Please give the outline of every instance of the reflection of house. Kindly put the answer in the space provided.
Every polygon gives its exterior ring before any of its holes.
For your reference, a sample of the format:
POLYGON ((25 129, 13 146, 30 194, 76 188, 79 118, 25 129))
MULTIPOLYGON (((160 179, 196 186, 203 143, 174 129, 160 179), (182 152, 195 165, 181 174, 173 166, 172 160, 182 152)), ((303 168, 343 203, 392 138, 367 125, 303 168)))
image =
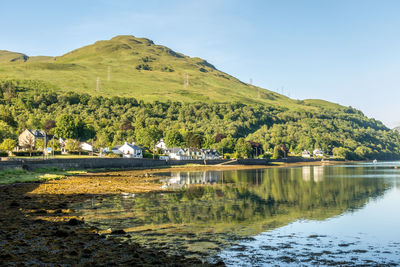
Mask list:
POLYGON ((323 150, 318 148, 319 149, 315 149, 313 152, 313 155, 317 157, 323 157, 324 153, 324 151, 323 150))
POLYGON ((302 169, 302 179, 305 181, 310 181, 311 179, 311 166, 303 166, 302 169))
POLYGON ((314 166, 313 171, 314 176, 313 178, 314 182, 319 182, 323 181, 324 173, 324 167, 322 166, 314 166))
POLYGON ((319 182, 323 181, 324 175, 324 167, 322 166, 306 166, 302 167, 302 179, 305 181, 309 181, 313 180, 315 182, 319 182))
POLYGON ((130 158, 143 158, 143 156, 142 149, 139 147, 134 143, 130 144, 126 142, 119 148, 119 150, 123 155, 123 157, 130 158))
POLYGON ((185 151, 182 148, 178 147, 176 148, 167 148, 165 151, 165 152, 169 157, 171 159, 182 160, 186 160, 191 159, 190 156, 186 155, 185 151))
POLYGON ((43 131, 27 129, 21 133, 18 138, 18 143, 20 147, 28 147, 26 146, 34 147, 38 139, 45 140, 45 136, 46 138, 46 142, 47 142, 53 138, 53 135, 45 135, 47 134, 43 131))
POLYGON ((302 153, 302 157, 305 158, 310 158, 311 157, 311 153, 307 150, 304 150, 302 153))
POLYGON ((181 172, 171 173, 171 177, 167 179, 163 180, 164 184, 163 187, 166 188, 180 188, 186 185, 197 184, 212 184, 216 183, 220 180, 221 176, 221 172, 215 171, 206 171, 202 172, 181 172))

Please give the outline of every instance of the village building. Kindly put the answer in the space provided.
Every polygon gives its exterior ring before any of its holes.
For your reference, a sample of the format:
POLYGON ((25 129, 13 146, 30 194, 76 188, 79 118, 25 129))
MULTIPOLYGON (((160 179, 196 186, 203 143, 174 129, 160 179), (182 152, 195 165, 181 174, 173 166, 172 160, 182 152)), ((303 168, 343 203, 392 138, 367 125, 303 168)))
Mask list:
POLYGON ((154 146, 157 148, 163 150, 163 151, 167 149, 167 147, 163 139, 159 139, 161 140, 154 146))
POLYGON ((204 159, 204 157, 202 149, 193 148, 189 148, 185 150, 186 155, 190 158, 188 159, 204 159))
POLYGON ((82 142, 80 145, 80 146, 83 151, 92 152, 94 151, 94 148, 92 144, 86 142, 82 142))
POLYGON ((203 159, 207 159, 206 160, 210 159, 214 160, 215 159, 219 159, 220 157, 220 156, 217 150, 215 149, 202 149, 203 153, 203 159))
POLYGON ((128 158, 143 158, 143 152, 141 148, 139 147, 134 143, 130 144, 127 142, 126 142, 118 149, 123 155, 123 157, 128 158))
POLYGON ((167 155, 168 155, 170 159, 181 160, 186 160, 191 159, 182 148, 178 147, 176 148, 167 148, 165 151, 167 155))
POLYGON ((46 143, 51 140, 54 136, 52 135, 47 135, 44 131, 27 129, 21 133, 18 138, 18 145, 21 147, 33 147, 36 145, 36 141, 39 139, 47 141, 46 142, 46 143))
POLYGON ((310 158, 311 157, 311 153, 307 150, 304 150, 302 153, 302 157, 305 158, 310 158))
POLYGON ((117 145, 111 148, 111 153, 118 154, 122 154, 121 150, 119 149, 123 146, 119 145, 117 145))
POLYGON ((324 152, 323 150, 318 148, 319 149, 315 149, 313 152, 313 155, 316 157, 322 157, 324 156, 324 152))

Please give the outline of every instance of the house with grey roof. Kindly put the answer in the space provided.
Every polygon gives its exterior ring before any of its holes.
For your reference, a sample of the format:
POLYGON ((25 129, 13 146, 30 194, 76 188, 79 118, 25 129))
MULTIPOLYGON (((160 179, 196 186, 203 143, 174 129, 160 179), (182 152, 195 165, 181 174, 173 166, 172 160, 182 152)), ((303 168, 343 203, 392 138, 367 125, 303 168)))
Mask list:
POLYGON ((220 157, 220 156, 217 150, 215 149, 202 149, 203 155, 203 159, 207 159, 205 160, 212 159, 219 159, 220 157))
POLYGON ((143 152, 142 148, 141 148, 134 143, 130 143, 126 142, 118 149, 123 155, 123 157, 128 158, 143 158, 143 152))
POLYGON ((186 160, 191 159, 190 156, 187 155, 185 150, 179 147, 174 147, 176 148, 167 148, 165 151, 165 152, 169 157, 170 159, 181 160, 186 160))
POLYGON ((18 145, 21 147, 33 147, 36 145, 36 141, 39 139, 47 141, 46 142, 46 143, 52 139, 53 137, 53 135, 47 135, 44 131, 36 130, 26 129, 19 135, 18 140, 18 145))

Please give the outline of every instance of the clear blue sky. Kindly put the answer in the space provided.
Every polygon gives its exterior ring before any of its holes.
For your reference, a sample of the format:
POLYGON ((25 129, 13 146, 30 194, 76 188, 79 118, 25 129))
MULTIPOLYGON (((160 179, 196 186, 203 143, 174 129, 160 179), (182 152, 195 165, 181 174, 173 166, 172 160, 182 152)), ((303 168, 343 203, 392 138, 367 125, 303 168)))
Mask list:
POLYGON ((60 55, 78 47, 121 34, 130 34, 140 37, 146 37, 187 55, 202 57, 220 69, 246 82, 252 79, 255 85, 283 93, 297 99, 320 98, 361 109, 368 116, 377 118, 390 127, 400 124, 399 106, 400 102, 400 0, 278 0, 272 1, 214 0, 182 1, 178 0, 158 1, 153 0, 139 1, 98 0, 94 1, 39 1, 2 1, 0 21, 0 49, 22 52, 31 55, 60 55))

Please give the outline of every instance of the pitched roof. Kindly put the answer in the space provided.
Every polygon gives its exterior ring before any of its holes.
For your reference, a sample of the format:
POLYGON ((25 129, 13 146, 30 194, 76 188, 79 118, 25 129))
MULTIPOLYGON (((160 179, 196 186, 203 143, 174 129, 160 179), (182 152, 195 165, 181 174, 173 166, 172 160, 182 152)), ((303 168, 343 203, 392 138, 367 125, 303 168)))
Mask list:
POLYGON ((127 146, 135 150, 142 150, 142 148, 141 148, 134 143, 131 144, 127 142, 125 142, 125 144, 121 146, 119 146, 119 149, 124 146, 127 146))
POLYGON ((219 155, 218 151, 215 149, 202 149, 202 151, 206 154, 216 154, 214 155, 218 154, 219 155))
POLYGON ((175 147, 173 148, 168 148, 167 147, 166 152, 171 153, 176 153, 183 148, 178 147, 175 147))
POLYGON ((187 148, 186 151, 189 152, 203 152, 203 150, 202 149, 194 148, 187 148))
POLYGON ((36 138, 44 138, 45 132, 38 130, 26 129, 36 138))

